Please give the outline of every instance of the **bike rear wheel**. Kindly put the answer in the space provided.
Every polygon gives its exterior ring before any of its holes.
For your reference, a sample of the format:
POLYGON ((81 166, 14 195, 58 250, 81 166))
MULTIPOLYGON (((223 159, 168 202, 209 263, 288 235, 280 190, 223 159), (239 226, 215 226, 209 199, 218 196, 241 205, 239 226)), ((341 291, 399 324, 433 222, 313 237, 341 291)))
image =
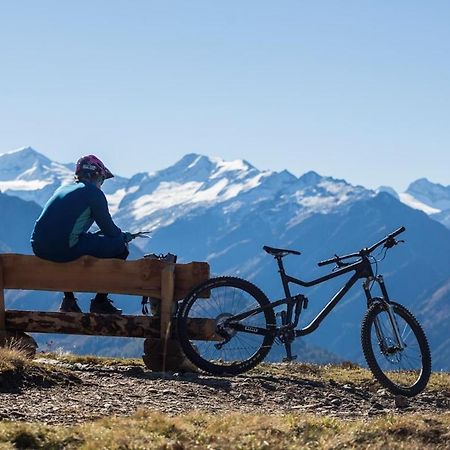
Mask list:
POLYGON ((370 369, 377 380, 394 394, 411 397, 416 395, 425 389, 431 373, 431 357, 428 343, 425 335, 421 327, 413 315, 403 306, 397 303, 391 302, 394 316, 404 348, 399 348, 393 327, 385 304, 377 301, 368 311, 362 323, 361 337, 363 352, 370 369))
MULTIPOLYGON (((178 338, 185 354, 192 363, 204 371, 218 375, 237 375, 251 369, 261 362, 269 352, 274 340, 274 333, 269 333, 262 335, 239 331, 223 325, 227 318, 253 309, 270 305, 269 301, 264 293, 254 285, 247 281, 232 277, 221 277, 208 280, 197 287, 184 299, 180 306, 177 317, 178 338), (209 334, 202 339, 192 340, 189 334, 189 325, 190 319, 201 318, 208 319, 208 326, 209 334)), ((275 327, 275 316, 272 308, 268 308, 239 321, 239 325, 262 328, 270 330, 275 327)))

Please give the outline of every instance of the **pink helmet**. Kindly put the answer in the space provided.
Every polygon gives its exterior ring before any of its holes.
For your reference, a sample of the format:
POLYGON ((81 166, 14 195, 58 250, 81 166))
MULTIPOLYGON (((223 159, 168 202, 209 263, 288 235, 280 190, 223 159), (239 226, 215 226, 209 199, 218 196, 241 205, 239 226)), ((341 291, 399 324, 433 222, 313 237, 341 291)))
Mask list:
POLYGON ((75 175, 79 177, 89 177, 93 175, 101 176, 105 179, 111 178, 114 176, 104 164, 101 160, 94 155, 88 155, 80 158, 77 162, 76 166, 75 175))

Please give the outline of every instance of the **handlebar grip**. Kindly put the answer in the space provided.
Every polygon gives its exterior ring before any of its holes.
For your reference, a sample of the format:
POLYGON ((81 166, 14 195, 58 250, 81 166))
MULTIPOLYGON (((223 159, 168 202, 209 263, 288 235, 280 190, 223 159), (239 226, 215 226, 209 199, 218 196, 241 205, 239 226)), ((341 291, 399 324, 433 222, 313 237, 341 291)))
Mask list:
POLYGON ((393 238, 402 233, 407 229, 403 226, 401 227, 389 235, 389 237, 393 238))

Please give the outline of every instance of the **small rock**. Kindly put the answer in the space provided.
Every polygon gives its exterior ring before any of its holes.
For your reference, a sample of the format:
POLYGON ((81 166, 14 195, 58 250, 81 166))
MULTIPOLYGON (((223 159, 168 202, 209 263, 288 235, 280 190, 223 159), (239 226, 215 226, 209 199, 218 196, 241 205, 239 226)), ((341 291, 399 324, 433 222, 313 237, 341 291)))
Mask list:
POLYGON ((318 404, 306 404, 308 405, 303 405, 303 406, 301 405, 293 408, 300 408, 311 409, 316 408, 320 405, 318 404))
POLYGON ((372 408, 368 410, 367 413, 368 416, 373 416, 379 414, 380 414, 380 410, 378 409, 372 408))
POLYGON ((377 402, 373 402, 371 406, 371 409, 374 409, 379 410, 384 409, 383 405, 381 405, 381 404, 377 402))
POLYGON ((165 389, 161 391, 162 394, 167 395, 174 395, 178 394, 174 391, 169 389, 165 389))
POLYGON ((396 408, 406 408, 409 404, 407 397, 400 395, 396 395, 394 398, 394 403, 396 408))
POLYGON ((262 382, 260 386, 266 390, 271 391, 276 391, 277 389, 277 388, 274 384, 267 382, 262 382))

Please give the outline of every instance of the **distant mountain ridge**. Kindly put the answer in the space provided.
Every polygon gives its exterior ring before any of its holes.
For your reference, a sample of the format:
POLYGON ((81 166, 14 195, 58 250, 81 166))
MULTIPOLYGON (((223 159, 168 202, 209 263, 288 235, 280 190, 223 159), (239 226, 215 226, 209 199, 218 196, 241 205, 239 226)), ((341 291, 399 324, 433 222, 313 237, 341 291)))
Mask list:
MULTIPOLYGON (((309 280, 321 275, 325 269, 317 269, 316 262, 334 254, 355 251, 376 241, 400 225, 406 225, 405 245, 396 247, 380 265, 392 297, 403 303, 428 324, 432 348, 441 349, 437 355, 433 354, 435 368, 450 369, 450 353, 441 350, 450 347, 450 338, 447 331, 448 316, 444 313, 450 298, 450 239, 450 231, 430 216, 399 201, 389 187, 378 193, 360 186, 353 186, 345 181, 308 172, 298 178, 289 172, 260 171, 248 162, 240 160, 230 162, 197 154, 188 154, 175 164, 161 171, 139 173, 130 178, 117 177, 105 183, 105 192, 111 205, 114 219, 123 230, 153 229, 152 239, 138 241, 142 252, 173 252, 179 255, 179 261, 205 260, 210 263, 213 274, 226 274, 244 277, 259 285, 269 296, 280 298, 282 290, 274 261, 260 249, 264 244, 302 250, 302 256, 286 258, 287 270, 294 276, 309 280)), ((359 325, 366 306, 361 290, 355 287, 324 322, 317 332, 301 341, 326 349, 342 358, 362 362, 359 340, 359 325)), ((22 158, 19 151, 8 157, 9 169, 2 172, 4 155, 0 155, 0 190, 7 182, 29 181, 46 183, 53 188, 71 179, 73 166, 53 164, 33 150, 23 149, 26 156, 22 158)), ((305 291, 311 302, 301 324, 314 316, 345 279, 340 279, 305 291)), ((430 201, 418 192, 422 182, 407 195, 430 208, 445 204, 443 199, 430 201)), ((135 302, 118 302, 127 312, 137 312, 140 306, 135 302)), ((14 195, 28 199, 34 191, 15 187, 14 195)), ((35 188, 35 200, 42 202, 47 192, 35 188)), ((15 305, 22 305, 23 297, 10 300, 15 305)), ((7 232, 0 237, 7 244, 7 232)), ((274 355, 279 356, 281 349, 276 347, 274 355)))
POLYGON ((378 191, 384 191, 388 192, 395 197, 400 199, 404 203, 411 207, 422 211, 426 213, 432 218, 442 223, 448 228, 450 228, 450 186, 444 186, 438 183, 434 183, 425 178, 422 178, 412 182, 404 193, 398 193, 391 188, 380 187, 378 191))

